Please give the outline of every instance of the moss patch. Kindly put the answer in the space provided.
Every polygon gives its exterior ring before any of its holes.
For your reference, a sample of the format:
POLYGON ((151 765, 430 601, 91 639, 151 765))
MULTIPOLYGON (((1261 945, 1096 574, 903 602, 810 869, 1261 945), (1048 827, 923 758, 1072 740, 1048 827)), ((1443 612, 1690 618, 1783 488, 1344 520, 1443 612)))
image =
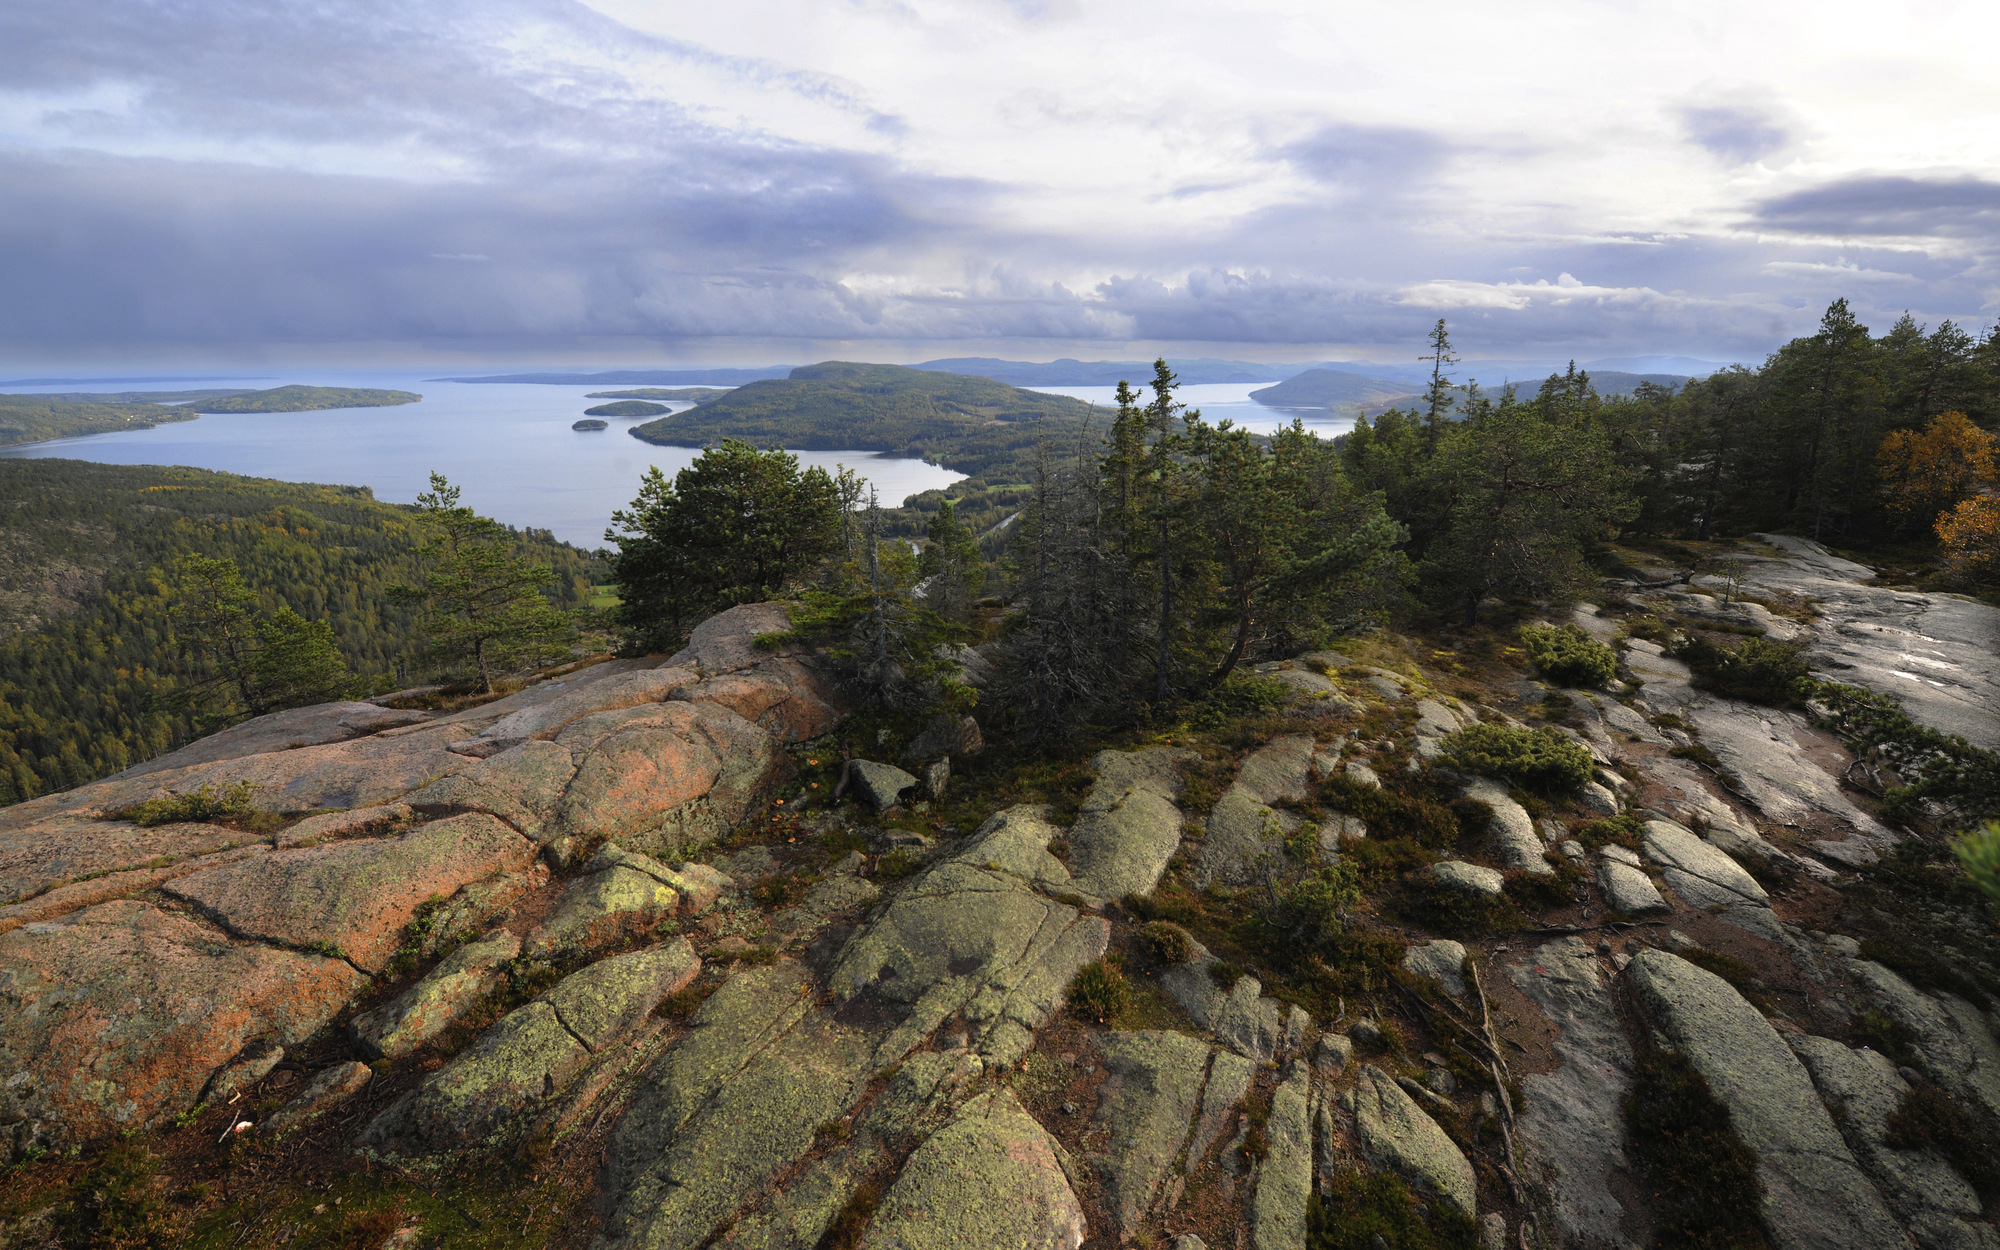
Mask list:
POLYGON ((1419 1214, 1419 1202, 1405 1181, 1392 1174, 1367 1175, 1357 1171, 1339 1171, 1322 1193, 1313 1197, 1308 1207, 1307 1250, 1472 1250, 1477 1244, 1477 1227, 1472 1218, 1443 1203, 1430 1204, 1427 1217, 1419 1214))
POLYGON ((1632 1090, 1623 1104, 1635 1159, 1651 1191, 1658 1224, 1656 1244, 1664 1250, 1764 1250, 1770 1245, 1758 1215, 1763 1192, 1754 1154, 1735 1133, 1728 1108, 1716 1099, 1705 1080, 1684 1055, 1668 1052, 1645 1056, 1636 1066, 1632 1090))

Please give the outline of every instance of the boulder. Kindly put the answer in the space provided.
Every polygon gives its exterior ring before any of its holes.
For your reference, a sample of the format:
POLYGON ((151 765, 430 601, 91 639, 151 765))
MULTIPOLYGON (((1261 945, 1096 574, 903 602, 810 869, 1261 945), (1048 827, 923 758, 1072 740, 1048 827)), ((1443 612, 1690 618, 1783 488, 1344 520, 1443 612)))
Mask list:
POLYGON ((535 846, 492 816, 473 813, 423 825, 400 837, 348 840, 273 853, 191 874, 166 884, 164 892, 191 904, 235 934, 294 948, 336 953, 369 973, 379 972, 404 944, 406 928, 426 902, 453 896, 461 887, 497 874, 524 868, 534 859, 535 846))
POLYGON ((1258 1067, 1254 1061, 1228 1051, 1216 1051, 1212 1058, 1208 1078, 1203 1090, 1200 1116, 1188 1144, 1186 1169, 1189 1173, 1206 1160, 1217 1144, 1225 1140, 1225 1129, 1235 1127, 1237 1110, 1250 1088, 1258 1067))
POLYGON ((1462 791, 1464 796, 1487 804, 1493 813, 1487 827, 1498 847, 1498 858, 1510 868, 1536 875, 1553 875, 1554 869, 1545 858, 1543 844, 1528 813, 1508 795, 1503 787, 1488 779, 1475 777, 1462 791))
POLYGON ((684 938, 668 944, 600 961, 578 971, 488 1029, 469 1048, 377 1116, 361 1137, 362 1145, 389 1157, 416 1158, 495 1144, 525 1130, 536 1111, 569 1087, 599 1051, 616 1046, 620 1034, 644 1020, 661 999, 685 986, 700 971, 700 961, 684 938))
POLYGON ((849 778, 858 797, 879 812, 884 811, 901 803, 905 796, 917 788, 920 783, 917 777, 893 765, 855 758, 848 764, 849 778))
POLYGON ((1587 810, 1607 818, 1618 816, 1620 809, 1619 801, 1616 794, 1606 786, 1595 781, 1584 783, 1577 793, 1577 803, 1587 810))
POLYGON ((1346 760, 1341 767, 1341 771, 1344 776, 1367 789, 1379 790, 1382 784, 1378 775, 1369 765, 1359 760, 1346 760))
POLYGON ((497 986, 503 975, 503 965, 520 953, 520 939, 504 929, 483 940, 466 945, 445 958, 425 976, 394 999, 354 1018, 350 1026, 358 1045, 373 1058, 394 1058, 409 1053, 442 1033, 497 986))
POLYGON ((1069 1184, 1063 1149, 1020 1105, 1011 1092, 1003 1088, 983 1094, 963 1106, 951 1122, 916 1149, 885 1196, 860 1244, 868 1250, 964 1250, 969 1247, 1008 1247, 1020 1250, 1077 1250, 1087 1233, 1082 1207, 1069 1184))
POLYGON ((1579 937, 1566 937, 1542 944, 1529 959, 1508 966, 1509 977, 1559 1033, 1553 1048, 1561 1063, 1552 1073, 1524 1073, 1520 1078, 1526 1107, 1516 1121, 1517 1140, 1524 1159, 1523 1180, 1540 1191, 1552 1219, 1563 1234, 1556 1244, 1623 1245, 1621 1226, 1627 1212, 1618 1194, 1629 1170, 1621 1105, 1630 1089, 1633 1058, 1594 951, 1579 937))
POLYGON ((560 729, 585 715, 663 701, 671 690, 693 679, 692 671, 672 667, 600 673, 601 665, 544 684, 541 700, 506 714, 470 739, 452 744, 452 751, 482 759, 533 739, 551 737, 560 729))
POLYGON ((1468 1217, 1476 1217, 1476 1182, 1472 1167, 1446 1133, 1382 1070, 1371 1064, 1362 1066, 1355 1090, 1355 1137, 1362 1152, 1373 1166, 1399 1173, 1419 1192, 1454 1205, 1468 1217))
POLYGON ((1669 1045, 1685 1054, 1719 1101, 1729 1108, 1736 1133, 1758 1158, 1764 1223, 1778 1250, 1807 1247, 1865 1248, 1904 1245, 1904 1236, 1845 1144, 1800 1062, 1768 1022, 1723 979, 1665 951, 1651 948, 1636 955, 1626 969, 1639 1004, 1669 1045))
POLYGON ((775 658, 802 654, 805 648, 792 642, 773 651, 756 645, 759 637, 790 631, 791 623, 786 605, 778 603, 756 603, 730 608, 703 621, 691 631, 687 646, 666 661, 671 666, 690 668, 704 679, 759 666, 775 658))
POLYGON ((1269 1153, 1257 1169, 1256 1186, 1248 1211, 1252 1247, 1256 1250, 1305 1250, 1308 1208, 1313 1186, 1313 1143, 1311 1121, 1310 1066, 1296 1063, 1275 1092, 1265 1131, 1269 1153))
POLYGON ((899 759, 906 763, 918 764, 951 756, 975 755, 984 748, 983 736, 976 720, 970 716, 955 717, 943 714, 931 717, 922 731, 899 753, 899 759))
POLYGON ((1210 1047, 1184 1034, 1160 1031, 1113 1032, 1092 1039, 1109 1073, 1099 1093, 1094 1129, 1103 1135, 1102 1151, 1090 1160, 1102 1179, 1104 1200, 1124 1241, 1139 1232, 1188 1138, 1199 1111, 1210 1055, 1210 1047))
POLYGON ((1442 861, 1431 866, 1432 879, 1440 885, 1470 893, 1499 897, 1504 889, 1504 877, 1499 871, 1489 868, 1460 861, 1442 861))
POLYGON ((1598 863, 1598 877, 1607 905, 1614 911, 1627 916, 1638 916, 1666 912, 1671 910, 1651 880, 1642 869, 1606 854, 1598 863))
POLYGON ((1466 990, 1462 969, 1466 954, 1465 946, 1455 941, 1438 939, 1420 946, 1411 946, 1406 953, 1403 963, 1405 969, 1418 976, 1436 981, 1447 994, 1454 998, 1462 997, 1466 990))
POLYGON ((1768 894, 1749 873, 1726 854, 1674 822, 1652 818, 1643 825, 1643 841, 1646 857, 1663 866, 1666 883, 1691 905, 1702 909, 1748 904, 1768 907, 1768 894))
POLYGON ((363 975, 343 960, 236 941, 200 919, 134 900, 116 900, 85 909, 59 922, 32 924, 0 936, 0 984, 8 1009, 0 1014, 0 1071, 7 1073, 0 1109, 33 1129, 43 1146, 89 1143, 126 1128, 146 1127, 195 1106, 214 1073, 238 1060, 248 1045, 293 1047, 318 1031, 366 983, 363 975))
POLYGON ((1181 791, 1181 771, 1199 757, 1186 749, 1155 747, 1134 752, 1100 751, 1091 762, 1097 775, 1069 837, 1071 849, 1068 865, 1077 892, 1093 899, 1116 900, 1131 894, 1150 895, 1180 842, 1182 815, 1175 802, 1181 791))
POLYGON ((1160 984, 1189 1014, 1197 1025, 1212 1032, 1227 1047, 1258 1062, 1269 1062, 1284 1052, 1288 1036, 1283 1005, 1274 999, 1261 996, 1262 983, 1253 976, 1241 975, 1227 991, 1217 984, 1211 970, 1220 962, 1197 943, 1195 958, 1165 971, 1160 984))
POLYGON ((334 1064, 316 1074, 303 1090, 272 1115, 261 1127, 266 1134, 281 1134, 296 1128, 336 1107, 365 1088, 374 1074, 366 1064, 351 1060, 334 1064))
POLYGON ((1856 984, 1912 1035, 1924 1071, 1945 1090, 1984 1109, 1990 1117, 2000 1118, 2000 1044, 1977 1008, 1952 995, 1933 996, 1918 990, 1897 973, 1874 961, 1852 958, 1846 962, 1856 984))
POLYGON ((720 705, 785 742, 797 742, 821 736, 836 727, 852 706, 836 684, 810 663, 794 658, 768 659, 754 667, 683 684, 672 690, 671 699, 720 705))

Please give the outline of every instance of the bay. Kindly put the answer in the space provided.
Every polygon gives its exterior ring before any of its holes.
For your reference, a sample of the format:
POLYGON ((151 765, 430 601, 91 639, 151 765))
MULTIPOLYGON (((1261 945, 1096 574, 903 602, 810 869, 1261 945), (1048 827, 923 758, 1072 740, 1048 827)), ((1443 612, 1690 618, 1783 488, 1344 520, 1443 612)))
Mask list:
MULTIPOLYGON (((600 547, 612 511, 630 503, 648 466, 657 466, 670 477, 699 454, 699 449, 651 445, 629 436, 629 428, 650 418, 606 418, 610 428, 590 433, 570 429, 586 408, 609 401, 584 397, 603 387, 439 382, 409 373, 325 371, 287 372, 280 379, 267 370, 252 378, 204 377, 185 389, 266 388, 283 383, 399 389, 423 394, 420 404, 280 414, 208 414, 189 422, 1 448, 0 457, 65 457, 102 463, 189 466, 286 481, 368 486, 384 501, 409 503, 428 486, 428 473, 438 470, 463 489, 463 503, 507 524, 551 530, 558 538, 586 548, 600 547)), ((843 464, 876 485, 885 504, 948 485, 964 476, 922 461, 857 450, 796 452, 800 464, 834 471, 843 464)), ((130 390, 132 383, 110 382, 9 387, 15 393, 130 390)), ((177 383, 150 381, 145 389, 176 389, 177 383)), ((683 411, 691 404, 669 403, 670 410, 683 411)))
MULTIPOLYGON (((1176 394, 1180 401, 1198 409, 1212 426, 1227 418, 1238 427, 1266 434, 1273 433, 1297 419, 1321 438, 1330 439, 1349 432, 1355 424, 1355 409, 1293 409, 1267 406, 1249 398, 1250 392, 1272 385, 1260 382, 1243 384, 1190 384, 1181 386, 1176 394)), ((1045 393, 1069 396, 1095 404, 1102 410, 1115 409, 1115 387, 1038 387, 1023 388, 1045 393)), ((1152 395, 1137 377, 1131 380, 1142 404, 1152 395)))

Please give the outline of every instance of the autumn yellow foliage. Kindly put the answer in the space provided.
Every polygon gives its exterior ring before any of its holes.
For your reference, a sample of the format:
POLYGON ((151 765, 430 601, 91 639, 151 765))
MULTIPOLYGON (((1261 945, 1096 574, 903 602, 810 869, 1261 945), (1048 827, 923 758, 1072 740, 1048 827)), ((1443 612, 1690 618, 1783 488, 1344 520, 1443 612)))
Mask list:
POLYGON ((1939 414, 1923 431, 1897 431, 1885 438, 1877 455, 1883 481, 1887 507, 1907 520, 1920 521, 1937 516, 1995 480, 1996 438, 1956 411, 1939 414))
POLYGON ((1956 507, 1938 517, 1934 528, 1944 549, 1945 565, 1950 574, 1966 582, 2000 582, 2000 497, 1986 495, 1960 501, 1956 507))

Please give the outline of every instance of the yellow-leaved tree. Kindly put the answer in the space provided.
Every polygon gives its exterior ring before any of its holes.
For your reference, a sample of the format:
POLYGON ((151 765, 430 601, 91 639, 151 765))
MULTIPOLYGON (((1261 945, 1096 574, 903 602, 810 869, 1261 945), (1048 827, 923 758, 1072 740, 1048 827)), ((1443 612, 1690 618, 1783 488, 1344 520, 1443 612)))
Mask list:
POLYGON ((1950 411, 1937 416, 1921 431, 1895 431, 1882 442, 1877 457, 1883 481, 1886 506, 1906 522, 1922 523, 1951 508, 1994 480, 1996 439, 1960 412, 1950 411))
POLYGON ((1961 501, 1956 507, 1938 516, 1934 529, 1943 547, 1946 569, 1956 579, 1969 583, 2000 583, 2000 497, 1983 495, 1961 501))

